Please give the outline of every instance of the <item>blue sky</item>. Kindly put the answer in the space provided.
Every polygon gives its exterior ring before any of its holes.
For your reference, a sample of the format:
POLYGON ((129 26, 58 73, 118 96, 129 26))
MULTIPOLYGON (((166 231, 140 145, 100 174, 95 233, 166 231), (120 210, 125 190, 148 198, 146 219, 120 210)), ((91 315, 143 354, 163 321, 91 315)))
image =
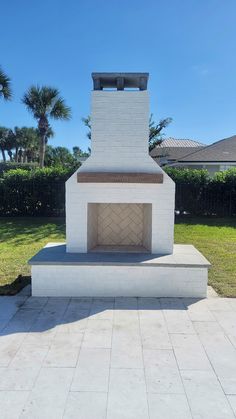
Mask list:
POLYGON ((171 116, 174 122, 165 130, 167 136, 196 139, 208 143, 236 134, 236 0, 118 0, 40 0, 8 0, 1 3, 0 50, 0 63, 5 72, 11 77, 14 97, 11 103, 0 102, 0 125, 12 127, 17 126, 35 126, 35 121, 21 103, 21 96, 31 84, 43 84, 58 87, 67 104, 72 107, 73 117, 69 122, 52 122, 56 135, 51 144, 70 147, 78 145, 84 149, 89 145, 81 119, 90 112, 91 71, 146 71, 150 73, 149 87, 151 98, 151 110, 156 120, 171 116))

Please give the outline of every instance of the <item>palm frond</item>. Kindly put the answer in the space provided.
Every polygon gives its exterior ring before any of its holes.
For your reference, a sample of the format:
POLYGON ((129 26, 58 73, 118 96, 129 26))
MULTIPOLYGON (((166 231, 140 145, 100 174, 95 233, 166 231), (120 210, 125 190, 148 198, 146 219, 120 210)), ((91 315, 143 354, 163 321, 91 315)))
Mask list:
POLYGON ((71 118, 71 111, 70 107, 66 106, 64 101, 63 99, 59 97, 55 102, 50 112, 50 116, 55 119, 62 119, 67 120, 71 118))
POLYGON ((29 111, 33 114, 36 119, 44 118, 44 117, 48 118, 50 116, 55 119, 70 119, 70 108, 66 106, 63 99, 59 97, 59 93, 58 89, 46 86, 31 86, 22 98, 22 102, 25 104, 29 111))
POLYGON ((5 74, 1 68, 0 69, 0 98, 2 95, 5 100, 9 100, 12 98, 11 81, 9 77, 5 74))

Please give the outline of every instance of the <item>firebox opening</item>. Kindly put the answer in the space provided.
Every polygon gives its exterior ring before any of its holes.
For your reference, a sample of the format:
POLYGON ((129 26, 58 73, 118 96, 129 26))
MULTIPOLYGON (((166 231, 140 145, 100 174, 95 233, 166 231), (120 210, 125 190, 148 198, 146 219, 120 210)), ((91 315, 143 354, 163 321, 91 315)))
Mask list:
POLYGON ((88 251, 109 252, 151 252, 152 213, 152 204, 143 203, 88 203, 87 232, 87 237, 88 251))

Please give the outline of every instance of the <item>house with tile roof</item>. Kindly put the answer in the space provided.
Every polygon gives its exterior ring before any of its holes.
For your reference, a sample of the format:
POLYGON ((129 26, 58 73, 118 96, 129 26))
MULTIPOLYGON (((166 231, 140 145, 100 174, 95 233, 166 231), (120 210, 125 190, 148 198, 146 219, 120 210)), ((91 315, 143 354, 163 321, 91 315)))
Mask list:
POLYGON ((169 166, 190 168, 199 169, 207 169, 211 175, 218 171, 223 171, 236 166, 236 135, 231 137, 223 139, 209 145, 205 145, 197 141, 180 139, 169 138, 165 140, 150 153, 151 155, 157 163, 163 166, 167 165, 169 166))
POLYGON ((181 158, 202 148, 206 146, 198 141, 187 139, 183 139, 167 138, 162 141, 162 143, 154 148, 150 153, 153 158, 159 165, 163 166, 172 164, 176 162, 181 158))
POLYGON ((203 169, 207 169, 210 174, 213 174, 218 171, 223 171, 228 169, 232 167, 236 167, 236 135, 231 137, 223 139, 212 144, 204 147, 202 147, 189 153, 184 156, 179 157, 173 165, 179 167, 196 168, 203 169))

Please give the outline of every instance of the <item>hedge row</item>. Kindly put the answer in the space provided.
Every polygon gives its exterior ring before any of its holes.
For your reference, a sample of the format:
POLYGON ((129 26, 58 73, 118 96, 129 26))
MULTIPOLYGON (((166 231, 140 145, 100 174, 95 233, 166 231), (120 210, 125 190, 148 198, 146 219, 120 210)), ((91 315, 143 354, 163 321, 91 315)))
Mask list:
POLYGON ((3 216, 13 215, 30 216, 63 216, 65 212, 65 207, 64 203, 65 199, 65 182, 72 174, 74 170, 59 168, 47 168, 43 169, 29 170, 18 169, 5 172, 0 180, 0 215, 3 216))
MULTIPOLYGON (((54 168, 46 168, 44 169, 27 170, 19 169, 11 170, 4 172, 0 178, 0 216, 16 215, 25 216, 63 216, 65 213, 65 182, 73 173, 74 169, 54 168)), ((176 200, 175 207, 177 212, 182 213, 189 213, 193 215, 213 215, 226 216, 236 215, 236 169, 231 169, 227 171, 216 173, 214 177, 210 178, 206 170, 201 170, 166 168, 166 171, 176 184, 176 200)))

